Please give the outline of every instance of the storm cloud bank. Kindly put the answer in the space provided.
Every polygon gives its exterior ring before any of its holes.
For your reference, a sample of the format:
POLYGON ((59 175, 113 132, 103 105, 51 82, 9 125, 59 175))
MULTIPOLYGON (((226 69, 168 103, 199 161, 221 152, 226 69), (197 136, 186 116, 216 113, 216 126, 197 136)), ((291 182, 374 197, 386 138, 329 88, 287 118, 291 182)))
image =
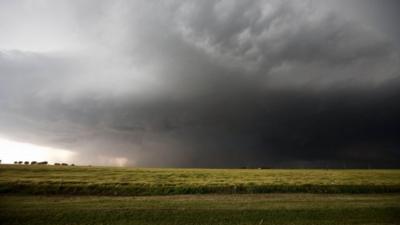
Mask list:
POLYGON ((284 167, 400 167, 400 103, 400 65, 399 50, 400 34, 395 22, 394 8, 400 9, 394 1, 335 1, 259 0, 183 1, 40 1, 1 1, 0 7, 0 135, 9 139, 71 150, 77 153, 76 162, 97 164, 113 164, 122 159, 129 165, 144 166, 224 167, 259 166, 284 167))

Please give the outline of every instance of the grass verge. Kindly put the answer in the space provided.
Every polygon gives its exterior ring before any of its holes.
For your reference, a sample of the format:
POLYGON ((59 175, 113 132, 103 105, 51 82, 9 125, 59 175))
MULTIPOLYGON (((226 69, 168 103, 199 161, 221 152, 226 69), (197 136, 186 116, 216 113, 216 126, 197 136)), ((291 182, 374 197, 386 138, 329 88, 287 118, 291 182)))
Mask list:
POLYGON ((256 194, 254 195, 200 195, 166 196, 122 197, 90 196, 0 196, 0 220, 2 224, 14 225, 27 224, 74 224, 78 225, 97 224, 122 225, 156 224, 171 225, 175 224, 196 225, 211 224, 226 225, 286 224, 298 225, 323 224, 366 224, 375 225, 380 224, 389 225, 400 224, 400 194, 371 194, 367 195, 325 194, 256 194))

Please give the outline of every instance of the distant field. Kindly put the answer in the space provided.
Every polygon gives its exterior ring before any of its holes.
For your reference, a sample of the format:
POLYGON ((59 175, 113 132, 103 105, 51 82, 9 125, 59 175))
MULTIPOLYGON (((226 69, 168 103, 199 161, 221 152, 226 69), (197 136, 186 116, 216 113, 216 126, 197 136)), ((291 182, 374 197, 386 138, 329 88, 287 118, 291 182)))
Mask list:
POLYGON ((46 225, 65 225, 69 224, 82 225, 96 224, 119 225, 219 225, 310 225, 314 224, 323 225, 348 225, 352 224, 367 225, 391 225, 400 224, 400 194, 361 194, 357 195, 351 194, 255 194, 253 195, 197 195, 163 196, 123 197, 109 196, 77 196, 73 197, 57 196, 0 196, 0 224, 15 225, 29 224, 46 225))
POLYGON ((67 167, 45 166, 0 165, 0 193, 51 194, 86 195, 153 195, 186 194, 198 194, 217 193, 224 194, 247 193, 400 193, 400 170, 283 170, 267 169, 263 170, 231 169, 143 169, 99 167, 67 167))

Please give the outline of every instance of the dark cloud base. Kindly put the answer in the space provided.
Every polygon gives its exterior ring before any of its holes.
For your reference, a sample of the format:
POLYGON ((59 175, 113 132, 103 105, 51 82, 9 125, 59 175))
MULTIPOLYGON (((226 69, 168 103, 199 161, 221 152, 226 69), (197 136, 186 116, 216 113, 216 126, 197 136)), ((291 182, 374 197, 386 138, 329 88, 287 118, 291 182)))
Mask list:
MULTIPOLYGON (((146 121, 152 131, 180 143, 177 152, 165 150, 162 158, 173 163, 164 166, 227 167, 249 166, 254 167, 326 167, 381 168, 400 167, 400 155, 398 138, 400 123, 400 106, 396 102, 400 94, 398 88, 400 83, 396 81, 376 89, 355 90, 312 91, 280 90, 261 93, 252 89, 238 90, 221 97, 220 93, 198 101, 178 102, 165 102, 164 107, 157 104, 158 107, 144 106, 147 115, 156 115, 157 121, 150 118, 142 118, 138 121, 146 121)), ((146 166, 158 166, 150 160, 141 162, 146 166)), ((133 121, 139 117, 133 113, 126 116, 133 121)), ((125 130, 146 129, 126 126, 125 130)))
POLYGON ((36 119, 46 121, 57 133, 49 134, 55 145, 78 150, 82 157, 90 157, 94 154, 125 157, 133 161, 129 161, 133 166, 168 167, 265 167, 358 168, 397 168, 400 164, 399 137, 400 119, 400 106, 397 102, 400 96, 400 81, 396 79, 376 88, 354 89, 349 87, 319 90, 289 89, 265 90, 255 84, 251 85, 242 80, 234 89, 232 84, 223 83, 221 90, 207 91, 207 95, 181 99, 175 99, 167 96, 141 103, 117 100, 103 101, 88 99, 75 102, 75 107, 55 102, 42 106, 42 110, 53 109, 51 115, 47 115, 32 104, 31 109, 38 113, 36 119), (63 135, 57 123, 65 118, 69 119, 68 124, 78 124, 80 131, 75 127, 66 127, 63 135))

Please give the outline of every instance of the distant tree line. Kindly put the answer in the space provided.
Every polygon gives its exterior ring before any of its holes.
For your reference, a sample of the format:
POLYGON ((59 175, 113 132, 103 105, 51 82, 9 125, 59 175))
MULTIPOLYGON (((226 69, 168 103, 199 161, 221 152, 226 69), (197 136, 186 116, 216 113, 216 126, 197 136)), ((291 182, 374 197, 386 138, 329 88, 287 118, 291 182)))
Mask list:
MULTIPOLYGON (((26 161, 14 161, 14 164, 19 165, 46 165, 50 164, 46 161, 39 162, 35 161, 30 161, 32 162, 26 161)), ((70 164, 70 165, 66 163, 54 163, 55 166, 75 166, 75 164, 70 164)))

